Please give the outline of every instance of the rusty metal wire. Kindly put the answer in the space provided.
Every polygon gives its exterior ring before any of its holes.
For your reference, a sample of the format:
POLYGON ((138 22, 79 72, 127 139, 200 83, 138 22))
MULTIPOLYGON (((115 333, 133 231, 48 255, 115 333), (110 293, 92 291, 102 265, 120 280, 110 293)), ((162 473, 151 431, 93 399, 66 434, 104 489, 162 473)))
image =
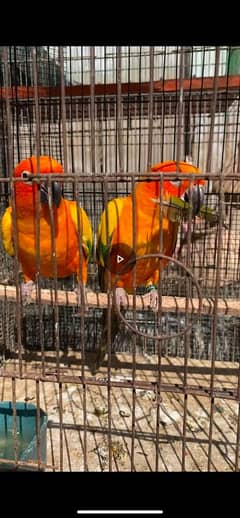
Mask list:
MULTIPOLYGON (((197 312, 199 316, 201 313, 202 302, 202 298, 200 286, 197 280, 194 276, 191 270, 182 263, 176 259, 171 257, 164 254, 158 253, 160 254, 149 254, 143 255, 134 259, 130 259, 128 263, 129 264, 148 259, 153 258, 159 258, 159 260, 164 259, 172 262, 176 264, 186 272, 188 276, 192 279, 197 289, 199 300, 197 312)), ((113 298, 116 310, 119 316, 126 326, 132 331, 140 336, 147 338, 149 337, 149 335, 140 331, 134 326, 131 325, 125 318, 116 302, 116 285, 122 271, 124 271, 124 267, 116 274, 116 279, 113 285, 113 298)), ((189 324, 181 331, 175 334, 171 335, 153 335, 153 340, 167 340, 185 335, 191 328, 193 324, 189 324)), ((186 304, 188 304, 190 296, 186 300, 186 304)), ((133 312, 134 310, 134 304, 133 306, 133 312)), ((133 299, 134 302, 134 296, 133 299)))
MULTIPOLYGON (((9 195, 12 201, 14 260, 7 258, 1 243, 0 258, 3 266, 0 278, 0 304, 3 309, 0 322, 0 374, 0 399, 13 402, 13 458, 5 459, 0 450, 0 465, 12 465, 12 469, 137 471, 142 469, 150 471, 177 470, 188 471, 239 470, 240 406, 240 305, 239 152, 240 132, 239 71, 233 70, 232 53, 240 49, 224 47, 119 47, 17 47, 0 49, 0 104, 2 120, 0 126, 0 217, 6 209, 9 195), (62 182, 64 195, 86 209, 92 224, 95 236, 100 215, 111 199, 133 193, 132 246, 136 253, 137 209, 135 186, 137 182, 154 179, 160 182, 160 204, 163 200, 164 179, 190 178, 190 202, 194 176, 175 173, 154 174, 149 171, 152 164, 164 160, 182 161, 187 158, 200 167, 205 182, 205 204, 218 214, 214 225, 187 215, 188 231, 183 239, 179 232, 176 253, 171 257, 163 254, 163 223, 160 211, 159 253, 144 255, 133 260, 133 293, 128 296, 128 306, 123 313, 116 304, 116 289, 121 270, 112 286, 109 271, 105 293, 101 292, 98 279, 95 248, 89 268, 88 287, 94 291, 87 293, 85 303, 82 273, 83 258, 81 218, 77 212, 77 224, 80 279, 57 279, 56 234, 52 204, 52 180, 62 182), (19 280, 18 245, 14 186, 20 179, 13 178, 12 171, 15 164, 33 153, 37 156, 39 173, 40 154, 55 156, 64 166, 64 175, 48 176, 49 224, 52 252, 53 279, 40 278, 40 195, 38 190, 36 209, 37 290, 31 296, 31 303, 23 307, 19 280), (36 457, 28 462, 18 459, 17 402, 30 399, 36 404, 36 457), (136 284, 136 265, 152 257, 159 258, 158 297, 161 305, 156 315, 149 309, 149 299, 136 284), (98 372, 93 375, 92 370, 101 335, 103 310, 107 321, 106 353, 98 372), (43 460, 40 410, 44 407, 50 417, 47 432, 48 457, 43 460), (113 310, 117 313, 120 323, 119 331, 113 341, 111 326, 113 310), (162 259, 169 263, 163 270, 162 259)), ((40 185, 47 176, 37 174, 33 181, 40 185)), ((112 223, 106 210, 107 236, 112 223)))

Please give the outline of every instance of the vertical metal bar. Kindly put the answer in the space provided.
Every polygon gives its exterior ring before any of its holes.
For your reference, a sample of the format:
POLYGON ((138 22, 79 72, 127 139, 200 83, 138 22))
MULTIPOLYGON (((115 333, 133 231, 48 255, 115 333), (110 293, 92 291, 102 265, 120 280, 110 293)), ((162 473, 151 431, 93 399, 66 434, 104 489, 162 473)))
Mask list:
MULTIPOLYGON (((7 173, 6 158, 6 114, 5 116, 6 111, 5 104, 3 99, 2 97, 1 101, 0 128, 0 164, 1 176, 6 176, 7 173)), ((4 201, 7 202, 8 198, 9 187, 7 183, 4 183, 3 186, 4 197, 4 201)), ((1 91, 3 85, 1 83, 1 91)))
POLYGON ((186 161, 192 160, 192 141, 191 120, 191 115, 192 117, 191 108, 191 96, 192 74, 193 70, 192 68, 192 64, 193 52, 192 47, 184 47, 184 78, 190 80, 188 99, 187 105, 184 110, 184 154, 186 161))
POLYGON ((64 67, 64 57, 63 48, 61 45, 59 48, 60 75, 61 73, 61 108, 62 124, 62 128, 63 150, 63 157, 64 169, 65 173, 68 173, 68 158, 67 139, 66 118, 66 113, 65 92, 65 88, 64 67))
MULTIPOLYGON (((129 130, 131 127, 131 121, 130 112, 131 114, 130 107, 130 87, 131 67, 131 48, 132 47, 128 46, 128 58, 127 73, 128 71, 127 80, 128 85, 127 92, 127 98, 125 98, 127 103, 127 122, 126 143, 126 171, 129 171, 129 143, 129 130)), ((128 183, 127 185, 127 193, 128 191, 128 183)))
POLYGON ((181 159, 181 144, 182 140, 183 122, 183 115, 184 93, 184 89, 183 85, 184 75, 184 49, 185 48, 181 47, 180 52, 179 76, 179 90, 178 111, 177 136, 177 141, 176 160, 178 163, 181 159))
POLYGON ((215 367, 216 345, 217 333, 218 311, 218 303, 220 284, 221 261, 222 259, 222 246, 221 248, 222 238, 223 223, 224 213, 224 192, 223 187, 224 175, 223 170, 220 171, 219 186, 219 209, 218 211, 219 215, 217 231, 216 252, 216 280, 213 307, 212 332, 212 336, 211 343, 212 347, 211 354, 211 376, 210 380, 211 402, 210 416, 209 437, 208 462, 208 469, 210 472, 211 466, 212 439, 213 427, 214 398, 213 395, 214 387, 215 367))
MULTIPOLYGON (((16 80, 14 85, 14 81, 13 81, 15 93, 15 100, 14 98, 16 105, 15 104, 16 128, 16 137, 17 157, 17 161, 21 160, 20 159, 20 148, 19 131, 20 127, 19 114, 19 110, 18 93, 17 84, 16 80)), ((13 75, 14 78, 17 77, 17 51, 16 46, 13 47, 14 59, 14 68, 13 70, 13 65, 11 62, 11 68, 13 75)))
MULTIPOLYGON (((226 79, 226 94, 224 100, 222 109, 221 109, 224 113, 224 123, 222 143, 222 151, 221 170, 224 169, 224 174, 228 175, 228 171, 227 166, 228 168, 231 163, 232 173, 234 173, 234 162, 232 158, 233 153, 232 148, 230 141, 230 133, 228 128, 229 124, 230 114, 228 110, 229 94, 229 61, 228 64, 226 79), (226 145, 226 151, 225 148, 225 143, 226 145)), ((227 245, 227 252, 225 260, 225 274, 227 275, 229 264, 229 259, 231 255, 231 249, 230 245, 231 233, 229 232, 227 245)), ((229 220, 230 228, 232 225, 233 205, 231 202, 230 206, 228 205, 227 211, 229 220)), ((232 182, 232 189, 235 183, 232 182)))
POLYGON ((142 69, 142 48, 140 45, 139 50, 139 74, 138 85, 139 85, 138 102, 137 106, 138 112, 138 122, 139 126, 138 133, 138 172, 142 171, 141 170, 141 160, 142 156, 141 151, 142 131, 142 85, 141 87, 142 83, 141 84, 142 79, 141 75, 142 69))
MULTIPOLYGON (((83 93, 81 96, 81 113, 80 111, 81 117, 81 152, 82 168, 81 172, 83 172, 85 169, 85 163, 84 144, 84 136, 85 116, 85 112, 84 114, 85 108, 83 93)), ((84 78, 83 69, 83 48, 81 45, 81 77, 82 93, 83 91, 84 78)))
POLYGON ((90 97, 91 95, 90 104, 90 109, 91 129, 91 165, 92 173, 96 172, 95 146, 95 47, 91 46, 90 49, 90 97))
POLYGON ((206 165, 206 171, 209 173, 211 170, 212 152, 213 138, 214 134, 215 118, 218 88, 218 79, 219 69, 220 51, 220 47, 216 47, 215 56, 215 70, 214 75, 213 96, 211 108, 211 116, 210 129, 208 143, 208 147, 206 165))
MULTIPOLYGON (((96 155, 95 148, 96 144, 95 131, 95 47, 90 46, 90 97, 91 95, 90 104, 90 108, 91 130, 91 173, 94 174, 96 173, 96 155)), ((94 181, 93 188, 93 202, 95 205, 96 195, 96 185, 94 181)), ((96 262, 96 247, 93 247, 93 251, 92 258, 93 262, 96 262)))
MULTIPOLYGON (((47 109, 48 113, 47 124, 47 150, 48 150, 46 154, 52 155, 52 151, 51 138, 52 112, 53 102, 50 96, 49 94, 49 96, 47 100, 47 109)), ((50 53, 50 49, 51 48, 47 47, 47 53, 48 79, 48 83, 49 93, 50 93, 51 81, 51 66, 50 53)))
MULTIPOLYGON (((111 421, 112 417, 111 394, 112 394, 111 389, 112 389, 111 382, 111 353, 112 331, 112 313, 115 309, 111 307, 111 275, 109 270, 107 270, 107 300, 108 304, 107 309, 107 349, 108 355, 107 374, 108 372, 107 381, 107 386, 108 408, 108 440, 109 462, 109 472, 113 471, 112 470, 112 437, 111 428, 112 424, 111 421)), ((105 176, 103 181, 104 197, 104 202, 106 221, 106 227, 107 243, 109 247, 110 234, 109 231, 109 216, 107 207, 108 205, 108 184, 105 176)))
MULTIPOLYGON (((234 173, 234 161, 232 158, 233 152, 231 143, 232 132, 229 128, 230 124, 231 114, 228 109, 229 97, 229 61, 228 66, 226 77, 226 93, 223 104, 222 110, 224 113, 224 127, 223 132, 222 149, 222 153, 221 168, 226 166, 231 161, 233 171, 234 173), (225 149, 226 146, 226 151, 225 149)), ((230 219, 231 221, 232 209, 232 205, 230 205, 230 219)))
POLYGON ((36 121, 36 144, 37 166, 37 172, 39 175, 40 169, 40 157, 39 159, 41 152, 41 139, 40 118, 39 102, 38 91, 38 82, 37 61, 37 54, 36 47, 32 47, 32 64, 33 72, 34 94, 35 107, 36 121))
POLYGON ((200 156, 201 142, 201 130, 203 126, 202 123, 202 111, 204 114, 204 88, 203 90, 204 72, 205 64, 206 50, 203 46, 202 55, 201 78, 200 94, 199 99, 199 105, 198 114, 199 112, 198 119, 198 140, 197 159, 197 163, 199 163, 200 156))
MULTIPOLYGON (((189 330, 184 334, 185 343, 184 366, 184 377, 183 381, 184 391, 184 398, 183 429, 182 454, 182 471, 185 471, 186 445, 186 433, 187 413, 187 409, 188 397, 187 388, 188 366, 188 362, 190 347, 190 332, 189 330)), ((186 266, 189 267, 191 259, 191 232, 192 210, 192 180, 190 186, 190 209, 188 215, 188 222, 187 243, 186 266)), ((188 327, 189 323, 189 314, 190 292, 190 279, 186 277, 186 292, 185 315, 185 326, 188 327)))
MULTIPOLYGON (((133 386, 132 391, 132 426, 131 449, 131 471, 135 471, 135 453, 134 449, 135 445, 136 425, 136 388, 135 384, 136 378, 136 333, 134 333, 132 337, 132 382, 133 386)), ((132 176, 131 186, 132 190, 132 230, 133 234, 132 245, 135 255, 137 255, 137 234, 138 230, 137 223, 137 210, 139 209, 137 205, 136 192, 135 188, 136 184, 135 178, 136 177, 132 176)), ((133 317, 134 325, 136 328, 136 265, 135 263, 132 270, 133 284, 133 317)))
POLYGON ((165 87, 164 87, 166 68, 166 45, 164 49, 163 68, 163 85, 161 101, 161 107, 162 105, 161 114, 161 161, 165 160, 164 159, 164 155, 165 156, 164 151, 164 147, 165 127, 165 87))
POLYGON ((150 47, 149 62, 149 81, 150 85, 149 98, 149 110, 148 131, 148 146, 147 163, 147 167, 148 171, 151 167, 152 161, 152 148, 153 126, 153 91, 154 69, 154 47, 152 46, 150 47))
POLYGON ((60 471, 63 471, 63 408, 62 389, 62 384, 63 383, 59 382, 59 423, 60 443, 60 460, 59 465, 60 471))
POLYGON ((11 110, 9 94, 10 84, 8 56, 8 51, 7 47, 4 47, 3 52, 3 59, 5 72, 6 96, 6 123, 8 144, 7 149, 7 153, 8 171, 10 179, 10 194, 12 211, 13 233, 14 255, 14 267, 16 287, 16 317, 17 339, 18 348, 19 370, 20 377, 22 375, 22 343, 21 320, 22 315, 21 296, 19 278, 18 248, 18 236, 17 227, 16 208, 15 191, 13 179, 13 146, 12 137, 11 110))
MULTIPOLYGON (((105 128, 104 137, 104 157, 105 157, 103 170, 105 174, 108 172, 108 166, 109 160, 108 153, 108 149, 107 147, 108 143, 107 118, 107 111, 108 105, 106 97, 106 84, 107 64, 107 55, 106 46, 104 46, 104 95, 103 99, 104 123, 104 130, 105 128)), ((102 192, 103 195, 103 184, 101 184, 102 192)))
MULTIPOLYGON (((159 470, 159 459, 160 453, 159 449, 160 419, 160 402, 161 394, 162 364, 162 350, 163 340, 157 340, 157 349, 158 371, 157 379, 156 396, 156 436, 155 469, 157 473, 159 470)), ((160 191, 159 230, 159 252, 165 254, 165 250, 163 248, 163 221, 164 213, 162 209, 163 205, 164 174, 161 173, 159 183, 160 187, 160 191)), ((163 269, 162 262, 160 259, 158 268, 159 268, 158 296, 158 301, 159 305, 157 317, 157 330, 158 334, 162 333, 162 310, 161 312, 162 304, 162 271, 163 269)))
MULTIPOLYGON (((237 173, 239 176, 240 172, 240 141, 239 139, 237 147, 238 149, 238 153, 237 151, 238 156, 237 165, 237 173)), ((238 135, 239 131, 238 129, 239 123, 239 110, 240 104, 238 104, 238 112, 237 119, 236 136, 236 140, 238 135)))
POLYGON ((240 362, 239 360, 238 373, 238 381, 237 392, 238 408, 238 419, 237 423, 236 442, 235 461, 235 471, 238 472, 239 470, 239 461, 240 441, 240 362))
MULTIPOLYGON (((175 94, 173 99, 170 99, 170 108, 172 104, 175 109, 174 112, 174 119, 173 140, 173 149, 172 154, 174 159, 177 160, 176 152, 177 134, 178 114, 178 102, 179 78, 178 80, 179 74, 179 62, 178 64, 179 58, 179 48, 177 45, 176 50, 176 54, 175 75, 175 94)), ((171 114, 171 109, 170 112, 171 114)))
MULTIPOLYGON (((40 194, 40 189, 38 189, 36 197, 37 201, 36 206, 36 251, 37 255, 36 260, 36 267, 37 271, 36 276, 37 293, 37 297, 39 317, 39 333, 41 352, 41 365, 43 376, 45 373, 45 359, 44 340, 43 317, 43 307, 41 303, 41 278, 40 274, 41 264, 40 241, 40 215, 41 211, 40 194)), ((32 63, 33 73, 34 95, 35 108, 36 124, 36 144, 37 166, 37 174, 40 174, 40 166, 41 144, 41 137, 40 114, 39 106, 38 87, 37 59, 36 51, 36 47, 32 47, 32 63)))
POLYGON ((80 321, 81 343, 81 373, 82 379, 83 401, 83 423, 84 427, 83 436, 84 471, 88 471, 87 456, 87 421, 86 398, 86 391, 87 387, 85 381, 85 331, 84 327, 85 319, 84 321, 85 309, 85 296, 83 282, 83 256, 82 237, 83 231, 82 226, 82 222, 80 218, 79 207, 79 199, 77 178, 75 175, 74 182, 74 196, 76 200, 77 217, 78 239, 79 265, 79 272, 80 290, 81 298, 80 321))
POLYGON ((117 45, 116 50, 116 69, 117 91, 117 126, 118 144, 119 164, 119 168, 120 172, 123 172, 124 168, 123 167, 123 150, 122 127, 122 110, 121 87, 121 47, 117 45))
POLYGON ((60 379, 60 349, 59 326, 59 317, 58 294, 57 271, 57 261, 55 231, 55 219, 53 210, 52 189, 52 181, 53 179, 49 174, 48 179, 48 194, 49 206, 50 224, 51 246, 51 253, 53 273, 53 278, 54 294, 53 301, 54 323, 54 340, 56 348, 56 365, 58 380, 60 379))
MULTIPOLYGON (((75 98, 73 103, 73 96, 72 91, 71 89, 70 98, 70 138, 71 160, 71 166, 72 172, 75 172, 75 166, 74 145, 74 138, 73 134, 74 128, 73 119, 74 121, 74 115, 72 114, 76 114, 76 102, 75 98)), ((73 82, 72 75, 72 48, 70 45, 69 50, 69 69, 70 81, 71 87, 73 82)), ((63 98, 65 102, 65 94, 64 73, 64 66, 62 66, 61 69, 61 75, 63 69, 63 83, 62 87, 63 91, 63 98)), ((63 120, 64 118, 66 119, 66 109, 63 115, 63 120)), ((68 163, 66 163, 66 169, 68 172, 68 163)), ((66 162, 68 162, 67 157, 67 152, 65 158, 66 162)), ((64 143, 64 147, 66 144, 66 152, 67 150, 67 143, 64 143)), ((63 138, 65 138, 67 134, 63 134, 63 138)), ((65 126, 66 124, 66 120, 65 121, 65 126)))
POLYGON ((36 406, 37 410, 36 417, 36 423, 37 443, 37 453, 38 469, 40 472, 41 468, 40 466, 41 462, 41 447, 40 430, 41 426, 40 423, 41 419, 40 414, 40 397, 39 384, 39 380, 36 380, 36 406))
POLYGON ((18 448, 17 429, 17 419, 16 400, 16 380, 13 376, 12 379, 12 399, 13 419, 13 424, 14 444, 14 454, 15 466, 17 469, 18 465, 18 451, 17 453, 18 448))

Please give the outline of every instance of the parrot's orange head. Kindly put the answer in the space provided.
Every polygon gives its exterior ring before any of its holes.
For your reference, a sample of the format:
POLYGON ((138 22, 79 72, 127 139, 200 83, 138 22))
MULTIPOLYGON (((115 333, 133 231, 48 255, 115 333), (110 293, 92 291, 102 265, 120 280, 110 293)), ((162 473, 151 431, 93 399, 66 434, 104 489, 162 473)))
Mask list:
MULTIPOLYGON (((15 167, 13 174, 15 178, 21 178, 25 181, 15 183, 16 203, 22 205, 32 205, 34 197, 36 197, 37 191, 40 187, 40 198, 41 204, 48 204, 48 182, 41 182, 40 185, 33 181, 34 175, 38 174, 38 163, 36 155, 23 160, 15 167)), ((50 175, 63 173, 63 168, 61 164, 54 159, 48 156, 39 156, 39 173, 50 175)), ((62 194, 61 182, 53 181, 51 183, 53 205, 57 207, 60 205, 62 194)))
POLYGON ((176 176, 171 179, 164 179, 162 186, 159 180, 155 181, 151 179, 143 182, 141 188, 141 183, 138 184, 139 194, 143 200, 146 196, 151 202, 160 203, 161 195, 161 188, 162 190, 162 196, 168 198, 172 196, 180 198, 184 197, 185 201, 189 201, 189 189, 192 182, 192 194, 191 194, 193 202, 193 212, 198 213, 203 203, 204 195, 202 187, 206 182, 201 178, 197 178, 197 175, 201 175, 201 170, 189 163, 185 162, 169 161, 154 164, 151 168, 151 172, 155 173, 176 173, 176 176), (189 180, 185 178, 181 179, 181 174, 187 175, 190 174, 196 174, 196 179, 192 181, 189 177, 189 180))
MULTIPOLYGON (((200 175, 201 173, 200 169, 193 165, 189 163, 182 161, 179 162, 175 161, 164 161, 166 162, 157 163, 151 167, 151 172, 163 172, 167 173, 176 172, 176 179, 174 178, 171 180, 164 180, 164 184, 163 186, 164 190, 175 196, 181 197, 190 187, 190 180, 186 179, 181 179, 181 174, 196 174, 200 175)), ((205 185, 205 180, 196 177, 193 182, 193 185, 205 185)))

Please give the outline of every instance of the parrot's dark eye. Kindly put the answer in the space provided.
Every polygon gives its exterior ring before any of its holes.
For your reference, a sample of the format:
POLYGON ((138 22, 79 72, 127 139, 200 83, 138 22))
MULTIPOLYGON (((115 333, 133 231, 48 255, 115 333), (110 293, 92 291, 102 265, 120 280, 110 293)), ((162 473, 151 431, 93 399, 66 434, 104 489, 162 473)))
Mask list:
POLYGON ((22 178, 29 181, 32 181, 32 175, 31 173, 27 171, 23 171, 21 175, 22 178))

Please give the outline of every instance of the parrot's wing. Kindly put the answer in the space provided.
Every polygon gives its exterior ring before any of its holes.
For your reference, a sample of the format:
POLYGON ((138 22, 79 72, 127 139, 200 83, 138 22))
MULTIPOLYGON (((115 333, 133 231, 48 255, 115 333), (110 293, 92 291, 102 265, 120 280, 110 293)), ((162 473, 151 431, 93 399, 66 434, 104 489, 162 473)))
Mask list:
POLYGON ((13 234, 12 213, 12 208, 8 207, 5 211, 2 217, 1 222, 1 228, 2 240, 5 251, 11 256, 13 257, 14 255, 13 234))
POLYGON ((113 232, 117 229, 119 222, 124 202, 126 198, 117 198, 112 200, 108 203, 106 208, 102 213, 98 227, 97 236, 97 259, 99 264, 104 268, 106 265, 105 261, 108 254, 111 248, 112 242, 113 232))
POLYGON ((77 232, 79 231, 79 226, 80 223, 81 234, 81 238, 82 246, 88 262, 89 262, 92 256, 93 246, 93 236, 92 227, 89 219, 84 209, 78 206, 77 206, 76 202, 70 202, 69 205, 71 218, 76 228, 77 232), (79 223, 78 225, 78 219, 77 208, 79 213, 79 223))

